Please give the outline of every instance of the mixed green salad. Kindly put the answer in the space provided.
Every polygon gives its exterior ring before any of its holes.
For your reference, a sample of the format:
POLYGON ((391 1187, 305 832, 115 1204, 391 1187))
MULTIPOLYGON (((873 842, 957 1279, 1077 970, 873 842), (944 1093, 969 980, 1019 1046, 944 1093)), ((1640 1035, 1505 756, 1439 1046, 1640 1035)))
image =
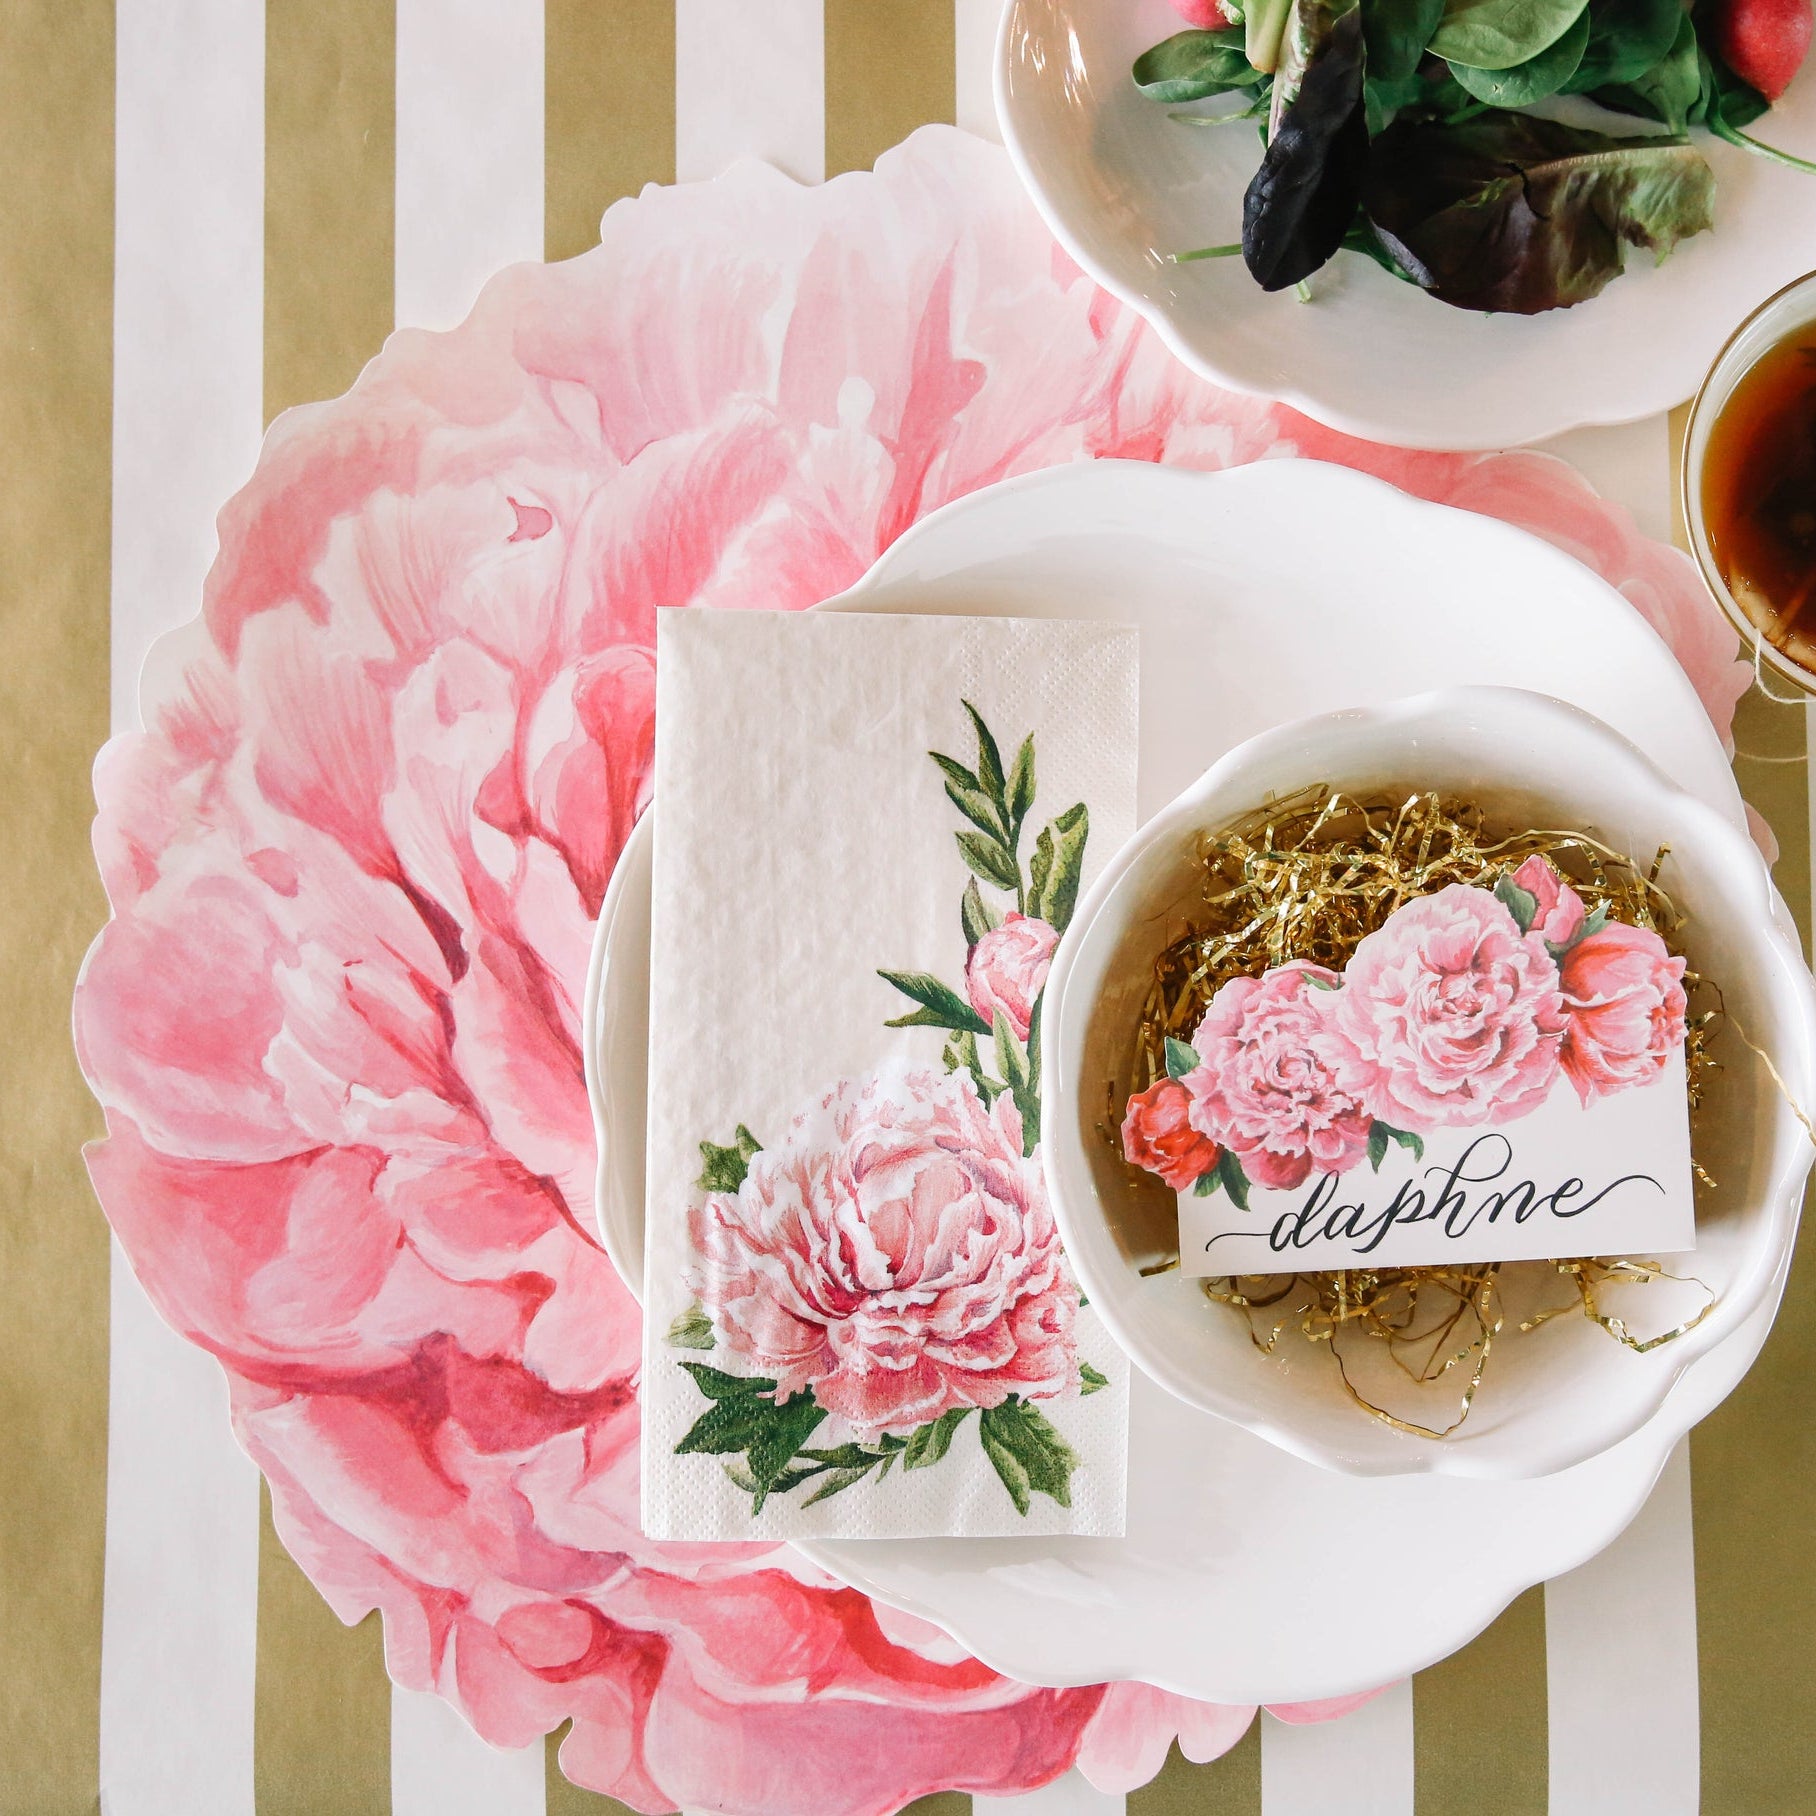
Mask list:
POLYGON ((1240 255, 1264 290, 1299 287, 1342 248, 1363 254, 1446 303, 1477 311, 1536 313, 1588 300, 1621 272, 1629 246, 1665 258, 1680 240, 1708 229, 1713 219, 1715 175, 1690 135, 1695 128, 1808 171, 1816 167, 1760 143, 1742 130, 1763 115, 1802 62, 1812 34, 1809 0, 1588 0, 1178 0, 1184 13, 1207 23, 1164 40, 1135 61, 1133 79, 1144 94, 1171 107, 1229 96, 1223 111, 1174 114, 1196 126, 1258 120, 1265 154, 1245 196, 1241 244, 1179 253, 1181 259, 1240 255), (1528 110, 1562 96, 1586 97, 1596 128, 1528 110))

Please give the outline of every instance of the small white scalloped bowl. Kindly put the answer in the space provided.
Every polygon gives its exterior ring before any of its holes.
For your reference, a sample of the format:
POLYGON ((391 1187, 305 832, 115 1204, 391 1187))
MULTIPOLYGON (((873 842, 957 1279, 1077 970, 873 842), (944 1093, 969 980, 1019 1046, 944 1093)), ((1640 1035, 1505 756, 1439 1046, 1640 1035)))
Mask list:
MULTIPOLYGON (((1288 724, 1240 744, 1135 835, 1094 883, 1059 949, 1048 984, 1044 1041, 1046 1180, 1065 1245, 1085 1293, 1134 1362, 1169 1391, 1316 1464, 1352 1474, 1440 1473, 1487 1478, 1533 1477, 1568 1468, 1616 1444, 1649 1420, 1684 1369, 1739 1328, 1789 1266, 1812 1147, 1795 1107, 1816 1102, 1816 988, 1761 854, 1732 823, 1679 788, 1623 737, 1583 711, 1537 693, 1490 687, 1456 689, 1288 724), (1720 1063, 1696 1120, 1695 1156, 1717 1183, 1698 1192, 1698 1250, 1681 1265, 1715 1291, 1715 1306, 1696 1328, 1646 1354, 1633 1353, 1583 1317, 1561 1317, 1534 1332, 1502 1334, 1466 1423, 1441 1441, 1409 1435, 1368 1416, 1345 1394, 1326 1346, 1285 1338, 1270 1357, 1252 1343, 1246 1321, 1176 1270, 1144 1278, 1138 1269, 1176 1251, 1176 1199, 1157 1182, 1138 1178, 1102 1134, 1105 1079, 1126 1080, 1130 1041, 1155 952, 1202 896, 1198 840, 1265 802, 1318 783, 1365 794, 1435 789, 1477 800, 1494 821, 1581 829, 1642 860, 1669 844, 1664 881, 1686 918, 1683 936, 1692 967, 1720 986, 1729 1017, 1713 1048, 1720 1063), (1740 1031, 1777 1066, 1782 1092, 1740 1031)), ((1662 1328, 1684 1315, 1686 1289, 1659 1283, 1631 1289, 1618 1307, 1640 1328, 1662 1328)))

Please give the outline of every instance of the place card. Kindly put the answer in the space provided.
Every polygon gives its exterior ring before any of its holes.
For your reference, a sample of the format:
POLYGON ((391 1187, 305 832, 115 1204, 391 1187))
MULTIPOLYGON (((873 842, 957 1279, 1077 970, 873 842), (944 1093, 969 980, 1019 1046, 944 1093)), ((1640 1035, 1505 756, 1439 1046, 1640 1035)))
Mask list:
POLYGON ((1299 962, 1224 983, 1190 1043, 1167 1043, 1167 1077, 1131 1106, 1130 1142, 1166 1152, 1179 1203, 1182 1268, 1206 1276, 1689 1252, 1695 1245, 1685 1054, 1684 960, 1671 956, 1656 932, 1591 914, 1545 858, 1533 857, 1490 889, 1454 885, 1405 905, 1358 945, 1342 972, 1299 962))
POLYGON ((659 614, 642 1474, 644 1530, 664 1540, 1122 1532, 1128 1365, 1071 1278, 1041 1179, 1039 1031, 1047 969, 1082 889, 1135 824, 1136 635, 1099 624, 824 612, 780 614, 686 610, 659 614))

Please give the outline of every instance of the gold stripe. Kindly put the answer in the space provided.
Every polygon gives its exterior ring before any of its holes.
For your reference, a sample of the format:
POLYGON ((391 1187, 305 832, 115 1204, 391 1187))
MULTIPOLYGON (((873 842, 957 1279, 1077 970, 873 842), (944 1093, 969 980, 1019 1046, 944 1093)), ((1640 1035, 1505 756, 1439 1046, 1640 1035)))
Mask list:
MULTIPOLYGON (((1695 1431, 1691 1440, 1701 1710, 1702 1809, 1706 1816, 1746 1816, 1805 1808, 1816 1773, 1816 1675, 1804 1666, 1816 1620, 1816 1573, 1810 1566, 1808 1534, 1816 1528, 1816 1433, 1808 1414, 1808 1384, 1816 1370, 1816 1256, 1806 1243, 1799 1252, 1771 1338, 1757 1364, 1732 1397, 1695 1431)), ((1745 798, 1771 823, 1781 846, 1774 877, 1809 948, 1811 897, 1807 708, 1770 701, 1756 689, 1743 698, 1735 717, 1736 775, 1745 798)), ((1816 1197, 1806 1193, 1805 1215, 1816 1197)))
POLYGON ((272 1524, 269 1489, 261 1482, 254 1774, 257 1816, 388 1816, 390 1801, 389 1682, 384 1668, 379 1617, 374 1612, 353 1628, 345 1628, 284 1549, 272 1524))
MULTIPOLYGON (((388 0, 267 0, 264 297, 264 402, 267 420, 291 404, 335 396, 350 384, 393 325, 395 110, 394 10, 388 0)), ((255 1785, 259 1816, 380 1815, 390 1809, 389 1692, 377 1616, 345 1629, 284 1551, 271 1523, 268 1492, 263 1492, 261 1516, 255 1709, 255 1785)))
POLYGON ((0 444, 9 452, 0 498, 0 594, 6 658, 0 692, 3 879, 0 883, 0 1001, 6 1004, 0 1066, 0 1326, 6 1331, 0 1402, 7 1480, 0 1506, 0 1793, 9 1811, 90 1810, 96 1802, 106 1462, 109 1243, 78 1150, 100 1132, 100 1116, 75 1067, 69 1035, 69 1000, 82 953, 106 915, 89 845, 91 761, 108 732, 114 45, 112 7, 103 0, 13 0, 0 11, 0 239, 0 444))
POLYGON ((598 244, 600 216, 611 203, 649 184, 675 181, 675 18, 672 0, 545 0, 545 257, 554 260, 574 256, 598 244))
POLYGON ((292 404, 335 396, 349 386, 392 328, 394 307, 395 29, 392 0, 266 0, 266 152, 264 278, 264 402, 267 421, 292 404))
MULTIPOLYGON (((1812 1632, 1816 1632, 1816 1573, 1810 1566, 1810 1534, 1816 1530, 1816 1427, 1809 1415, 1809 1382, 1816 1377, 1816 1250, 1802 1244, 1772 1336, 1760 1359, 1742 1385, 1691 1437, 1701 1710, 1702 1810, 1705 1816, 1747 1816, 1807 1810, 1816 1773, 1816 1673, 1809 1668, 1812 1632)), ((1816 1193, 1804 1200, 1808 1220, 1816 1193)))
MULTIPOLYGON (((1816 1675, 1801 1667, 1816 1623, 1816 1574, 1810 1567, 1807 1534, 1816 1528, 1816 1440, 1807 1411, 1807 1384, 1816 1368, 1816 1259, 1806 1244, 1799 1252, 1772 1335, 1758 1363, 1733 1396, 1694 1432, 1691 1439, 1701 1717, 1702 1809, 1706 1816, 1751 1816, 1803 1807, 1816 1772, 1816 1675)), ((1755 688, 1741 702, 1735 718, 1736 776, 1746 800, 1771 824, 1781 847, 1774 876, 1808 948, 1812 940, 1807 709, 1770 701, 1755 688)), ((1679 546, 1686 546, 1678 487, 1687 407, 1672 412, 1675 529, 1679 546)))
POLYGON ((1690 548, 1682 498, 1682 464, 1691 406, 1687 401, 1672 409, 1667 417, 1667 433, 1671 455, 1671 504, 1673 540, 1677 547, 1687 552, 1690 548))
POLYGON ((1491 1809, 1499 1816, 1545 1816, 1548 1802, 1548 1731, 1543 1588, 1535 1587, 1517 1599, 1482 1635, 1463 1650, 1414 1677, 1415 1753, 1415 1809, 1418 1816, 1457 1816, 1457 1812, 1491 1809))
MULTIPOLYGON (((1127 1816, 1259 1816, 1261 1808, 1260 1720, 1259 1715, 1235 1747, 1217 1759, 1199 1766, 1186 1760, 1175 1742, 1157 1778, 1127 1795, 1127 1816)), ((1341 1797, 1333 1795, 1333 1812, 1340 1807, 1341 1797)))
POLYGON ((825 171, 829 177, 851 169, 870 169, 878 156, 924 123, 953 121, 955 108, 955 29, 953 0, 824 0, 825 171))

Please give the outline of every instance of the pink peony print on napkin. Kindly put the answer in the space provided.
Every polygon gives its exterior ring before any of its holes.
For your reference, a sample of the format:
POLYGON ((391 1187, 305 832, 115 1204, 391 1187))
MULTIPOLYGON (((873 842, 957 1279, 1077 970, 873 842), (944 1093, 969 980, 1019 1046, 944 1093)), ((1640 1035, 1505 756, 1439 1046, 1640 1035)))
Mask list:
MULTIPOLYGON (((239 1436, 269 1478, 278 1531, 342 1619, 382 1609, 393 1676, 450 1698, 490 1741, 517 1746, 571 1720, 560 1758, 569 1777, 635 1806, 871 1816, 948 1785, 1008 1795, 1078 1765, 1107 1790, 1151 1777, 1175 1732, 1192 1759, 1231 1745, 1248 1718, 1133 1685, 1050 1691, 1001 1679, 931 1629, 825 1580, 786 1548, 659 1546, 637 1530, 639 1314, 590 1234, 592 1148, 577 1030, 591 924, 624 837, 649 797, 655 607, 701 601, 798 608, 848 586, 915 517, 998 477, 1101 455, 1213 469, 1296 452, 1359 466, 1424 497, 1506 518, 1565 548, 1619 588, 1677 655, 1723 736, 1748 672, 1685 556, 1645 539, 1561 460, 1386 450, 1201 383, 1053 246, 998 148, 929 128, 865 173, 807 190, 757 166, 618 204, 586 257, 501 273, 458 330, 395 334, 345 397, 281 416, 246 487, 225 506, 201 623, 162 649, 144 692, 146 730, 114 741, 97 766, 96 853, 114 911, 76 997, 78 1048, 109 1127, 90 1164, 102 1204, 138 1276, 170 1324, 222 1361, 239 1436)), ((1175 1115, 1153 1137, 1193 1158, 1175 1115)))

